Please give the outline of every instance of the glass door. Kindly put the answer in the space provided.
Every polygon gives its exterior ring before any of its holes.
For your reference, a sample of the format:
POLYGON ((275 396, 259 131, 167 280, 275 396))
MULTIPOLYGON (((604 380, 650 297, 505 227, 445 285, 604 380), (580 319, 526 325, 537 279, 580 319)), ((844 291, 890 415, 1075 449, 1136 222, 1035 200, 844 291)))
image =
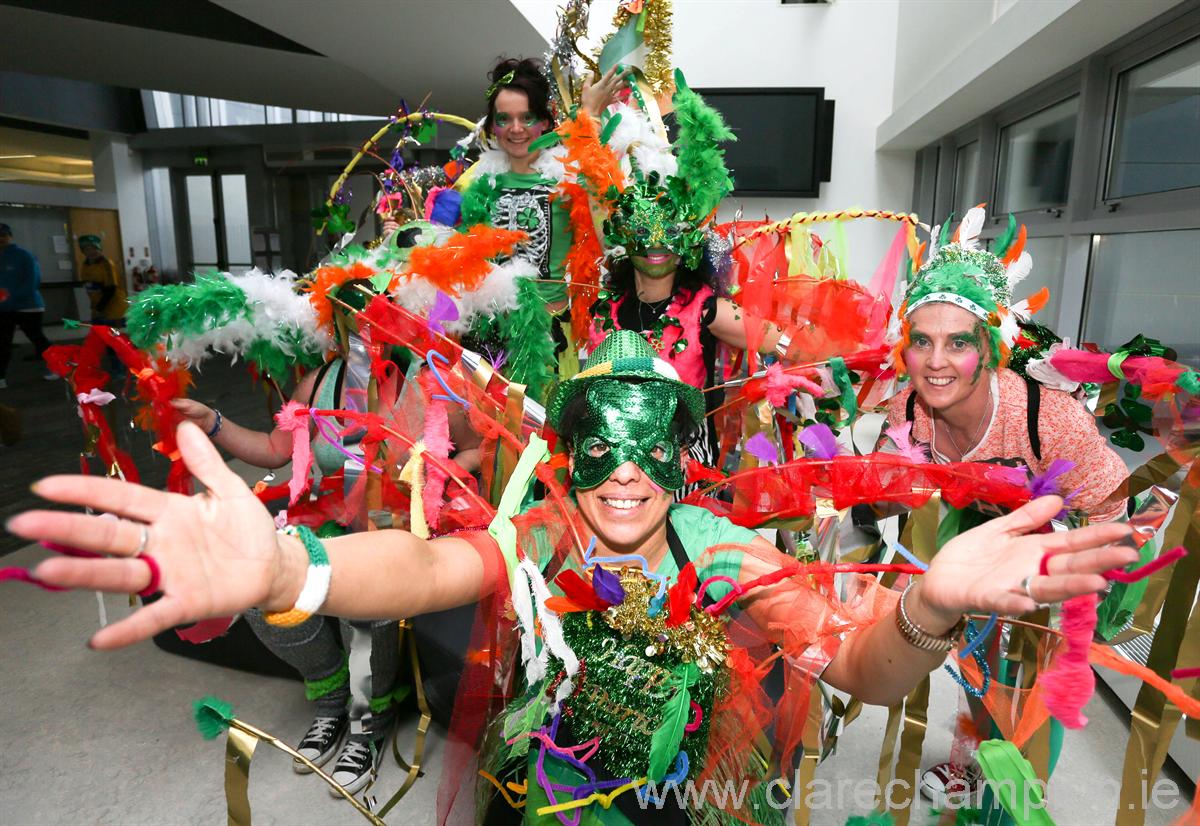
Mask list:
POLYGON ((241 173, 189 173, 184 175, 177 190, 182 192, 180 224, 186 231, 180 235, 187 240, 187 250, 181 250, 180 260, 187 262, 185 269, 192 273, 213 269, 224 271, 243 272, 252 266, 246 175, 241 173))

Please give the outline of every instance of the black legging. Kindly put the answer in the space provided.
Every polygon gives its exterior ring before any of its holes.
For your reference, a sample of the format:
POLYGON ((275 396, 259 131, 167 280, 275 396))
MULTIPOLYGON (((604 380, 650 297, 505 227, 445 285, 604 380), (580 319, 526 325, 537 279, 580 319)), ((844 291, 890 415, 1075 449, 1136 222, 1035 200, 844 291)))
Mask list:
POLYGON ((11 358, 14 335, 17 328, 21 330, 34 346, 39 357, 51 344, 42 330, 43 310, 29 312, 13 311, 0 312, 0 379, 6 378, 8 366, 11 358))

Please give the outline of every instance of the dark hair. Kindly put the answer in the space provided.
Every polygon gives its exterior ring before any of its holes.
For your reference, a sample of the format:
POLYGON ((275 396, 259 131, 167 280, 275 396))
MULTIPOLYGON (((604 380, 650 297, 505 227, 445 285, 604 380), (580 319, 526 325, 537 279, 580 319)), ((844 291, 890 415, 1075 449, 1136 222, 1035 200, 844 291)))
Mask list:
MULTIPOLYGON (((559 439, 569 452, 573 452, 575 435, 586 404, 586 393, 581 392, 567 403, 560 414, 558 432, 559 439)), ((671 426, 680 436, 681 444, 686 447, 696 440, 700 433, 700 426, 692 421, 686 405, 677 402, 671 426)), ((637 379, 624 379, 610 378, 614 381, 637 381, 637 379)))
POLYGON ((550 110, 550 86, 545 74, 543 62, 538 58, 511 58, 500 61, 488 76, 492 85, 487 98, 487 112, 484 123, 484 133, 488 135, 492 133, 496 101, 500 91, 508 89, 524 93, 529 101, 530 111, 540 120, 548 121, 553 126, 554 118, 550 110), (505 82, 499 82, 511 72, 513 77, 505 82))
MULTIPOLYGON (((702 261, 698 268, 687 267, 681 259, 675 273, 672 294, 685 290, 691 293, 693 297, 697 291, 706 286, 716 289, 711 271, 707 263, 702 261)), ((608 272, 604 287, 618 296, 624 294, 635 295, 635 270, 631 257, 626 256, 610 260, 608 272)), ((686 303, 690 303, 690 297, 686 303)))

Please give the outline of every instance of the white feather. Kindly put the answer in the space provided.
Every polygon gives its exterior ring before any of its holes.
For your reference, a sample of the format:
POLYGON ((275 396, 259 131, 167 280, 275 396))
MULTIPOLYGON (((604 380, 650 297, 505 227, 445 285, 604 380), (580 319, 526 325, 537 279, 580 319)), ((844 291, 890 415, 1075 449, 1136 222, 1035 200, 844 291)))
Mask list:
POLYGON ((976 249, 978 245, 978 237, 982 230, 985 219, 985 210, 981 207, 972 207, 965 215, 957 230, 957 244, 966 249, 976 249))
POLYGON ((1032 259, 1030 255, 1027 251, 1023 251, 1017 259, 1017 260, 1008 265, 1006 272, 1006 277, 1008 284, 1010 290, 1030 274, 1032 269, 1032 259))
POLYGON ((931 230, 930 235, 929 246, 924 260, 926 263, 933 260, 939 248, 939 241, 941 229, 941 225, 936 225, 931 230))

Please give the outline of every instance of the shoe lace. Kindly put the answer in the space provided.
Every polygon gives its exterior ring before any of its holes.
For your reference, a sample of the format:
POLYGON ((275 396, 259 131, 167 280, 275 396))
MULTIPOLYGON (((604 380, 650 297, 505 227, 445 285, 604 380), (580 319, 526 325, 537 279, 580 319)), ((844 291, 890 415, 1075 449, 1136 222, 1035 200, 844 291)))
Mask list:
POLYGON ((333 733, 339 721, 339 718, 333 717, 319 717, 314 719, 305 739, 312 739, 323 738, 333 733))
POLYGON ((370 748, 367 741, 350 741, 346 746, 343 753, 343 757, 354 759, 366 759, 370 754, 370 748))

